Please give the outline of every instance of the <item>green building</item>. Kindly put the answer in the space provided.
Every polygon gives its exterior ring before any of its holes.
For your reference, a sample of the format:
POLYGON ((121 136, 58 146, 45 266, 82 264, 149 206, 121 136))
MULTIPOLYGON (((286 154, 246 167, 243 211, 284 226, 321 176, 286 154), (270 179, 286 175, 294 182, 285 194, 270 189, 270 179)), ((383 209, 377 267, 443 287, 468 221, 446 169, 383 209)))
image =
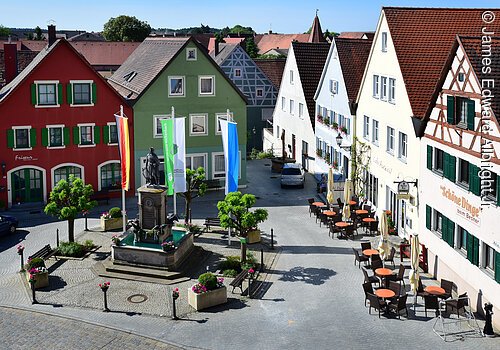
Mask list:
POLYGON ((207 180, 225 179, 224 159, 219 119, 226 119, 228 109, 232 118, 238 125, 238 132, 241 166, 239 185, 246 184, 246 146, 247 130, 246 98, 207 53, 205 49, 192 38, 148 38, 133 52, 123 64, 109 79, 110 84, 122 95, 129 100, 134 112, 134 124, 131 132, 133 136, 136 188, 146 183, 141 170, 145 164, 145 157, 150 147, 154 147, 155 151, 163 162, 161 127, 160 119, 171 118, 171 111, 174 106, 175 117, 186 117, 186 166, 190 168, 205 167, 207 180))

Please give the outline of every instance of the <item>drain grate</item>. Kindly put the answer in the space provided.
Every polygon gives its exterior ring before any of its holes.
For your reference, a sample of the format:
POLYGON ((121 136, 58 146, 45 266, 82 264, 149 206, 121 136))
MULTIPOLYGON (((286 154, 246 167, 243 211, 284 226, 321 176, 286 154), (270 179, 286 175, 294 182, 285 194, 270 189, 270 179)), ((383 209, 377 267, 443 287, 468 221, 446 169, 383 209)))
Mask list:
POLYGON ((128 302, 133 303, 142 303, 148 300, 148 298, 146 295, 142 294, 136 294, 129 296, 127 299, 128 302))

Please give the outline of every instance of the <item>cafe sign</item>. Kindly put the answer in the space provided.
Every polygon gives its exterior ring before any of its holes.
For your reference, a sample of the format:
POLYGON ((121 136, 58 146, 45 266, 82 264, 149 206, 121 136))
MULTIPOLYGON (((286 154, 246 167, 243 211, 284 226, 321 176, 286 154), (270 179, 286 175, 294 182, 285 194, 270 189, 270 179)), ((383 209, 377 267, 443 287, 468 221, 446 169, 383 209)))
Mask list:
POLYGON ((24 161, 22 162, 30 161, 34 161, 38 160, 38 158, 28 155, 15 155, 15 161, 24 161))
MULTIPOLYGON (((456 211, 457 215, 462 217, 475 225, 480 226, 480 220, 479 216, 481 211, 480 208, 473 205, 468 201, 466 197, 457 194, 452 190, 443 185, 440 187, 442 196, 446 199, 454 203, 456 207, 456 211)), ((446 213, 443 214, 446 215, 446 213)))

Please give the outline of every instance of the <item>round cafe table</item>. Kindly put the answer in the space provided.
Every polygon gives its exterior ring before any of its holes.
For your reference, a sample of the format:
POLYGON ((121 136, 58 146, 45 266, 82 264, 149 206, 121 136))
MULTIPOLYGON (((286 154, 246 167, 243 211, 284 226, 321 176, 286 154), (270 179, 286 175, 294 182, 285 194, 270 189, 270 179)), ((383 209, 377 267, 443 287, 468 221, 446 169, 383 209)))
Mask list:
POLYGON ((391 298, 395 296, 395 292, 389 289, 381 288, 376 290, 375 291, 375 295, 378 297, 386 299, 387 298, 391 298))
POLYGON ((347 203, 350 205, 356 205, 357 203, 358 202, 352 200, 347 203))
POLYGON ((392 275, 393 273, 393 271, 387 268, 378 268, 375 270, 375 274, 381 277, 382 281, 384 286, 387 286, 387 277, 392 275))
POLYGON ((335 214, 335 212, 331 210, 326 210, 322 212, 324 213, 323 214, 327 215, 328 216, 334 216, 335 214))
POLYGON ((340 222, 336 222, 335 225, 336 226, 340 228, 344 228, 351 225, 352 224, 347 222, 341 221, 340 222))
POLYGON ((366 256, 369 256, 379 254, 379 251, 375 249, 366 249, 361 252, 366 256))
POLYGON ((326 204, 322 202, 313 202, 312 205, 314 205, 318 207, 326 206, 326 204))
POLYGON ((443 288, 436 286, 428 286, 423 290, 426 292, 430 294, 438 296, 441 295, 445 294, 446 292, 443 288))
POLYGON ((375 222, 376 220, 377 219, 373 218, 367 217, 369 218, 363 218, 362 221, 365 222, 369 223, 371 222, 375 222))
POLYGON ((357 209, 359 210, 355 210, 355 213, 359 215, 368 214, 368 211, 367 210, 357 209))

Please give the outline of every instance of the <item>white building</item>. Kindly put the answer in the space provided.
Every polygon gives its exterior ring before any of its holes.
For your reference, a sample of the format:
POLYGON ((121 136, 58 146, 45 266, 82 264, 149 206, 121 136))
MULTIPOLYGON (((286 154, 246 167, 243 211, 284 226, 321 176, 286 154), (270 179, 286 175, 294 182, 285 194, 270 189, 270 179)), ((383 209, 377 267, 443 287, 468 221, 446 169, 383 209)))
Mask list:
POLYGON ((316 104, 316 126, 315 130, 316 142, 315 172, 326 173, 331 165, 337 173, 342 173, 345 179, 350 175, 351 152, 349 148, 352 144, 354 131, 354 118, 357 106, 355 102, 372 43, 372 39, 348 39, 334 38, 332 42, 317 90, 314 97, 316 104), (336 139, 340 133, 342 140, 342 147, 338 147, 336 139))
POLYGON ((377 215, 386 209, 391 210, 398 234, 405 237, 418 233, 419 227, 418 219, 419 215, 418 206, 420 193, 425 190, 419 181, 410 185, 409 199, 402 199, 397 197, 397 188, 400 181, 417 181, 421 164, 421 149, 420 140, 417 135, 421 134, 422 120, 428 109, 431 98, 456 34, 473 35, 482 29, 481 9, 460 9, 404 8, 384 7, 379 19, 372 48, 364 74, 358 98, 358 108, 356 118, 356 137, 371 143, 371 162, 365 191, 369 198, 376 198, 377 215))
POLYGON ((457 37, 433 100, 433 108, 429 112, 422 142, 420 181, 421 186, 419 207, 426 220, 419 220, 420 239, 428 249, 429 268, 437 277, 454 281, 460 293, 467 292, 474 309, 489 301, 495 306, 494 317, 496 328, 500 329, 500 231, 498 227, 500 214, 500 151, 500 105, 499 96, 487 100, 487 95, 500 96, 500 87, 493 88, 491 81, 500 81, 500 72, 493 70, 489 73, 481 74, 482 68, 500 65, 500 46, 494 45, 491 56, 491 65, 484 65, 481 61, 481 36, 471 37, 457 37))

